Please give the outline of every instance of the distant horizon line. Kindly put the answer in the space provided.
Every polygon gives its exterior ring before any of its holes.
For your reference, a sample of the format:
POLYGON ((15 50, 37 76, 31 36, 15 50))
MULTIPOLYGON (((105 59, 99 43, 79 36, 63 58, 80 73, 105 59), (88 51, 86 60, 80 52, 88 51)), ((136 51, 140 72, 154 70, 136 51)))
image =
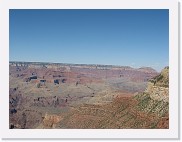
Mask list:
MULTIPOLYGON (((134 67, 132 67, 128 65, 118 65, 104 64, 95 64, 87 63, 89 64, 83 63, 67 63, 63 62, 65 63, 61 62, 53 62, 39 61, 9 61, 9 63, 14 63, 12 62, 17 63, 23 63, 21 62, 28 63, 37 63, 52 64, 63 64, 67 65, 65 64, 70 65, 84 65, 99 66, 108 66, 123 67, 127 67, 135 69, 150 68, 156 71, 157 72, 161 72, 157 70, 152 67, 148 66, 134 67)), ((166 65, 164 68, 167 67, 166 65)))

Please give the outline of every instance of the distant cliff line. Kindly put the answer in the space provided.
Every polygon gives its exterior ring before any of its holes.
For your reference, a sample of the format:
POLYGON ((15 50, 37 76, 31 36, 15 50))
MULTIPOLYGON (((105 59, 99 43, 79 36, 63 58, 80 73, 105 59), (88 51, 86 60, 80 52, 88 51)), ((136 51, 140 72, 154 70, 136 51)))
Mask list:
POLYGON ((135 70, 145 70, 153 72, 157 72, 156 70, 150 67, 133 68, 129 66, 112 65, 108 65, 94 64, 81 64, 65 63, 59 63, 43 62, 31 62, 15 61, 10 61, 9 64, 11 66, 18 66, 31 67, 35 66, 33 67, 49 67, 47 68, 52 67, 63 67, 67 66, 72 67, 89 68, 102 69, 118 69, 135 70))

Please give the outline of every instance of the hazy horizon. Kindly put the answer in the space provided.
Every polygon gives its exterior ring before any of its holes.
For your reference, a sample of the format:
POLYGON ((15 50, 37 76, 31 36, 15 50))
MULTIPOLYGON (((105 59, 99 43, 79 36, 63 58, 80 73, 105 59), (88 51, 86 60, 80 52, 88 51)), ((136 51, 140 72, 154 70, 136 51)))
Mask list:
POLYGON ((33 63, 42 63, 47 64, 45 63, 50 64, 71 64, 75 65, 73 64, 78 65, 96 65, 111 66, 126 67, 130 67, 134 69, 145 68, 151 68, 157 71, 158 72, 162 72, 160 71, 166 67, 168 66, 166 66, 160 70, 159 71, 154 68, 153 68, 149 66, 134 67, 130 66, 123 65, 109 64, 87 64, 77 63, 73 63, 59 62, 49 62, 35 61, 8 61, 11 62, 17 62, 18 64, 18 62, 33 63))
POLYGON ((20 10, 10 10, 10 61, 37 62, 62 63, 83 64, 117 65, 120 66, 129 66, 134 68, 147 67, 151 67, 158 71, 169 65, 169 11, 164 9, 152 10, 73 10, 20 10))

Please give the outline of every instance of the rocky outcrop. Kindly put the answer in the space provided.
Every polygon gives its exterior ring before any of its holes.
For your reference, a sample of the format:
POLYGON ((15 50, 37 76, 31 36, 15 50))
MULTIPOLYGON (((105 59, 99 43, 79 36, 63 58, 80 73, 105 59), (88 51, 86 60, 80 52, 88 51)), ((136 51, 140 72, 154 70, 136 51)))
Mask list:
POLYGON ((166 102, 170 101, 169 100, 169 88, 156 86, 149 82, 148 85, 147 89, 144 91, 149 94, 150 94, 150 97, 155 100, 162 100, 166 102))
POLYGON ((151 79, 150 80, 151 84, 152 82, 154 86, 165 87, 165 88, 169 88, 169 67, 165 67, 161 72, 160 74, 151 79))
POLYGON ((149 94, 150 94, 150 97, 155 100, 162 100, 166 102, 170 101, 169 100, 169 67, 165 67, 158 76, 157 76, 153 78, 149 81, 147 89, 144 91, 149 94))
POLYGON ((58 115, 50 115, 46 113, 44 118, 43 121, 43 127, 46 128, 55 128, 55 125, 61 121, 62 119, 62 117, 58 115))

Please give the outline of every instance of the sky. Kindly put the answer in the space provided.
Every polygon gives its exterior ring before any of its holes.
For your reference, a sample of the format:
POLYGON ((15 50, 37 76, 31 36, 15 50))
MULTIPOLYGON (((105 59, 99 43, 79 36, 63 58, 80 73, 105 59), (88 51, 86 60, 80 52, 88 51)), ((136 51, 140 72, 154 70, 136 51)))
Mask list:
POLYGON ((96 9, 86 9, 78 10, 80 9, 44 10, 26 10, 28 9, 22 10, 14 9, 9 12, 10 23, 9 42, 9 57, 10 61, 46 62, 63 63, 90 64, 118 65, 123 66, 130 66, 135 68, 144 67, 151 67, 159 71, 164 67, 169 65, 169 11, 164 9, 158 9, 151 10, 147 9, 141 10, 127 9, 101 9, 103 10, 96 9))

